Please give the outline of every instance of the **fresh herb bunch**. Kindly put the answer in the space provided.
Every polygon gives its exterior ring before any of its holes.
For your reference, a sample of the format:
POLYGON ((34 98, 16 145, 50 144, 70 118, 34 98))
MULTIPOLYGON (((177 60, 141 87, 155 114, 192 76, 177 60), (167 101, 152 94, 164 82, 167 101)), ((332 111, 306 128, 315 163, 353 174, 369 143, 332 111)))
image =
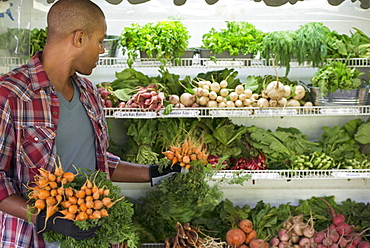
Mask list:
POLYGON ((31 33, 30 42, 30 57, 31 57, 38 51, 42 51, 44 48, 46 43, 47 35, 47 28, 43 29, 42 28, 38 29, 39 28, 35 28, 31 30, 30 35, 31 33))
POLYGON ((185 52, 189 43, 190 36, 186 26, 179 21, 159 21, 148 23, 142 26, 136 23, 131 24, 129 27, 125 27, 119 39, 122 48, 123 56, 127 51, 128 58, 127 60, 129 67, 132 67, 134 61, 138 56, 137 52, 140 51, 146 52, 150 59, 154 57, 164 65, 166 65, 168 61, 173 61, 180 62, 180 58, 185 52))
POLYGON ((312 86, 314 87, 318 87, 322 95, 322 96, 326 96, 330 92, 334 93, 338 90, 345 91, 356 89, 360 87, 362 83, 359 77, 364 74, 360 72, 355 68, 350 68, 345 64, 339 61, 332 60, 327 62, 324 66, 320 67, 318 71, 315 72, 314 77, 311 78, 312 86))
POLYGON ((252 24, 247 22, 241 21, 226 21, 227 26, 226 29, 221 29, 218 31, 213 28, 207 33, 202 35, 202 48, 210 49, 212 52, 220 54, 225 51, 229 51, 231 55, 238 55, 242 54, 245 55, 249 53, 257 54, 261 47, 261 43, 265 33, 259 30, 252 24))
MULTIPOLYGON (((88 219, 84 221, 75 221, 74 223, 80 228, 84 230, 94 227, 98 225, 101 226, 96 230, 97 236, 87 239, 81 240, 77 240, 71 237, 60 234, 53 231, 49 231, 44 234, 45 241, 52 242, 56 241, 60 243, 60 248, 84 248, 88 247, 92 248, 94 247, 99 248, 110 247, 111 244, 126 243, 130 248, 137 247, 138 239, 137 233, 132 223, 132 218, 134 214, 133 204, 126 199, 122 199, 117 202, 109 209, 108 213, 109 215, 103 218, 97 219, 88 219)), ((79 176, 75 177, 73 182, 65 184, 65 187, 71 187, 79 190, 85 183, 87 178, 94 178, 96 184, 100 187, 105 187, 110 190, 109 197, 112 201, 120 198, 120 188, 112 183, 107 177, 107 173, 99 171, 92 172, 92 171, 85 169, 79 169, 80 171, 79 176)))
MULTIPOLYGON (((190 222, 194 219, 201 217, 205 212, 213 210, 218 204, 223 194, 221 188, 216 184, 210 186, 207 179, 214 174, 213 169, 208 167, 196 160, 191 162, 191 166, 187 173, 178 173, 171 177, 166 179, 146 193, 145 197, 142 197, 134 201, 135 211, 134 222, 139 225, 140 240, 144 242, 162 242, 168 237, 172 236, 177 233, 175 228, 177 222, 183 223, 190 222), (151 236, 145 235, 151 232, 151 236)), ((160 164, 163 166, 170 166, 168 161, 162 160, 160 164)))
POLYGON ((311 22, 300 26, 296 32, 297 34, 296 45, 295 49, 296 53, 294 54, 297 58, 299 63, 302 64, 306 61, 308 63, 312 63, 312 67, 316 67, 323 63, 327 57, 328 49, 328 38, 330 35, 330 29, 321 23, 315 22, 311 22))
POLYGON ((270 58, 274 59, 276 65, 282 66, 286 67, 286 71, 285 75, 288 76, 290 69, 290 63, 292 58, 296 52, 296 45, 295 47, 297 37, 297 33, 294 31, 276 31, 265 34, 267 35, 262 39, 261 56, 264 57, 269 62, 270 58))

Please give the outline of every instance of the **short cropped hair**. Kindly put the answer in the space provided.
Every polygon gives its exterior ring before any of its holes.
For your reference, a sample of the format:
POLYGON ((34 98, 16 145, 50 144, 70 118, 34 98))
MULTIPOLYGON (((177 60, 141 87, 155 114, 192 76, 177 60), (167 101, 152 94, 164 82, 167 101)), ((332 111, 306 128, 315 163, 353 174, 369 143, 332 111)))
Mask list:
POLYGON ((98 5, 89 0, 58 0, 50 9, 47 16, 48 34, 48 41, 58 41, 65 38, 72 33, 80 29, 85 31, 89 37, 90 37, 101 21, 101 20, 105 18, 104 14, 98 5))

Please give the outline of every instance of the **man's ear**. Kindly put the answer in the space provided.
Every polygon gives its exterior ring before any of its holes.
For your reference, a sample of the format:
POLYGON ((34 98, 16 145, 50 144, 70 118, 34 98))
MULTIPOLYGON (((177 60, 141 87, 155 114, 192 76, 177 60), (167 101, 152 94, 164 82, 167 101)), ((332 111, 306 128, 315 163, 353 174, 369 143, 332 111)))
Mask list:
POLYGON ((79 29, 75 31, 73 39, 74 45, 77 47, 82 47, 85 42, 86 42, 86 38, 87 36, 85 31, 81 29, 79 29))

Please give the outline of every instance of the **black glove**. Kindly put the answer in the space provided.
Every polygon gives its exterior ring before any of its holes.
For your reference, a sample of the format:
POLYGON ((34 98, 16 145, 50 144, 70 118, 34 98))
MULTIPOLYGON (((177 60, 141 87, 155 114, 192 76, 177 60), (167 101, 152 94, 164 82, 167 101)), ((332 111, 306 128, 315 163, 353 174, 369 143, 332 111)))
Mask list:
POLYGON ((100 227, 98 226, 94 227, 87 230, 83 230, 76 226, 72 220, 62 219, 56 217, 64 217, 63 213, 58 212, 49 218, 45 224, 46 210, 42 210, 37 216, 36 223, 36 230, 38 234, 41 234, 48 231, 52 230, 63 235, 72 237, 77 240, 88 239, 96 236, 97 234, 94 232, 100 227))
POLYGON ((150 176, 151 180, 151 185, 152 187, 156 185, 161 183, 161 181, 168 178, 173 176, 175 173, 179 173, 181 172, 183 167, 180 167, 182 166, 176 164, 171 167, 172 166, 168 166, 162 169, 164 170, 160 172, 159 170, 159 166, 158 165, 150 164, 149 169, 150 176))

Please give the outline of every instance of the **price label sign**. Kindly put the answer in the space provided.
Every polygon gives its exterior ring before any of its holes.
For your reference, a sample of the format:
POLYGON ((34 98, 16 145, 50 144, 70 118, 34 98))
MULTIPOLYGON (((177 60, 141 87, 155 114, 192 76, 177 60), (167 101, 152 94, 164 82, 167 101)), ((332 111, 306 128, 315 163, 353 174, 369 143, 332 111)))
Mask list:
POLYGON ((163 114, 164 110, 160 110, 159 112, 159 116, 166 117, 198 117, 200 115, 200 111, 198 110, 179 110, 173 109, 169 114, 165 115, 163 114))
POLYGON ((260 116, 288 116, 297 115, 297 110, 293 109, 287 109, 279 110, 270 109, 266 110, 255 110, 255 115, 260 116))
POLYGON ((252 175, 252 179, 275 179, 280 178, 280 175, 277 173, 255 173, 253 174, 252 175))
POLYGON ((241 110, 212 110, 208 112, 211 116, 218 117, 248 117, 251 115, 251 111, 241 110))
POLYGON ((118 118, 154 118, 158 115, 157 114, 156 112, 144 112, 136 111, 138 112, 122 111, 116 111, 113 113, 113 117, 118 118))
POLYGON ((339 108, 337 109, 322 109, 319 111, 323 114, 334 115, 345 114, 343 115, 350 114, 348 115, 356 114, 360 114, 360 110, 357 108, 339 108))
POLYGON ((353 172, 333 172, 332 175, 333 177, 338 178, 346 178, 344 179, 353 178, 370 178, 370 173, 353 172))

